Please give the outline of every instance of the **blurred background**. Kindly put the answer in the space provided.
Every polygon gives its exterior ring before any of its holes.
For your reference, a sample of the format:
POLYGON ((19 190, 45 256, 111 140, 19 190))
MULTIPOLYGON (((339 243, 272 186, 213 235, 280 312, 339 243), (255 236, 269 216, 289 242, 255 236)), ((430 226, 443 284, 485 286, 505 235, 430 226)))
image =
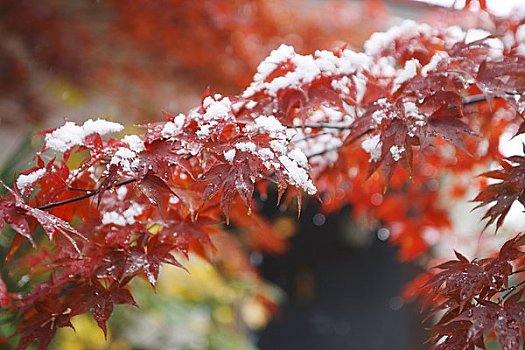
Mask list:
MULTIPOLYGON (((64 120, 82 120, 99 117, 122 122, 131 133, 137 124, 162 118, 161 111, 184 112, 198 104, 206 88, 225 94, 238 94, 248 85, 259 62, 273 49, 284 43, 293 45, 298 53, 310 53, 317 49, 332 49, 346 45, 358 51, 371 33, 388 28, 404 19, 445 16, 438 6, 407 0, 334 1, 296 0, 133 0, 0 0, 0 179, 10 184, 16 171, 26 168, 42 142, 33 132, 63 124, 64 120)), ((140 309, 120 307, 110 321, 110 334, 107 342, 93 320, 86 316, 77 316, 74 323, 77 333, 69 329, 60 331, 52 349, 80 350, 85 349, 337 349, 348 348, 364 350, 380 349, 399 350, 421 349, 426 336, 415 305, 405 304, 401 296, 402 287, 420 271, 416 265, 398 263, 395 248, 386 242, 389 233, 370 225, 358 225, 350 221, 347 211, 330 217, 321 214, 315 203, 309 203, 298 222, 294 213, 279 212, 262 204, 264 214, 272 220, 272 229, 278 233, 278 240, 267 244, 265 249, 247 251, 227 262, 238 274, 229 274, 195 256, 186 265, 190 273, 170 268, 163 269, 156 293, 144 283, 137 282, 134 290, 140 309)), ((1 325, 0 334, 10 335, 9 325, 1 325)), ((0 240, 1 251, 8 243, 0 240)), ((223 246, 236 245, 228 240, 223 246)))

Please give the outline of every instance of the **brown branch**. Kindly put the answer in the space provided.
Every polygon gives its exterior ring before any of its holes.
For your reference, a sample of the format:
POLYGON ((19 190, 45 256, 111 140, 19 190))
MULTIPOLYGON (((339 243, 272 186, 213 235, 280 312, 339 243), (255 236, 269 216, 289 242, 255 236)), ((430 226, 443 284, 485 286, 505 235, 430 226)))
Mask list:
MULTIPOLYGON (((463 106, 475 104, 481 102, 486 101, 486 96, 483 94, 479 94, 477 95, 473 95, 462 98, 462 102, 463 106)), ((347 140, 343 145, 351 144, 372 131, 374 129, 369 129, 359 135, 355 136, 352 138, 347 140)), ((307 156, 308 159, 323 155, 329 152, 338 150, 341 147, 335 147, 307 156)), ((349 126, 344 128, 344 130, 348 130, 352 128, 349 126)), ((322 125, 315 125, 320 128, 324 126, 322 125)), ((343 127, 329 126, 335 128, 341 128, 343 127)))
MULTIPOLYGON (((308 160, 309 159, 320 156, 332 151, 336 151, 340 149, 341 145, 337 147, 329 148, 324 150, 307 156, 308 160)), ((343 143, 343 145, 347 145, 351 144, 355 142, 359 139, 372 131, 374 129, 368 129, 362 133, 353 137, 354 138, 349 139, 343 143)))
POLYGON ((330 129, 343 130, 347 130, 351 129, 351 125, 345 126, 341 126, 319 123, 321 124, 306 124, 295 126, 285 126, 286 128, 293 129, 301 129, 305 128, 320 129, 330 129))
MULTIPOLYGON (((82 195, 64 200, 47 204, 42 206, 39 206, 38 209, 43 210, 45 210, 53 208, 59 206, 64 205, 92 197, 100 192, 100 189, 96 189, 88 192, 82 195)), ((114 187, 119 187, 136 181, 139 179, 133 178, 121 182, 115 185, 114 187)))
POLYGON ((469 105, 481 102, 486 101, 486 96, 483 94, 479 94, 477 95, 473 95, 467 96, 462 98, 462 102, 463 106, 469 105))
MULTIPOLYGON (((524 280, 514 286, 512 286, 507 289, 507 293, 506 293, 502 296, 502 300, 504 300, 509 296, 522 285, 525 284, 525 280, 524 280)), ((504 289, 503 291, 505 291, 504 289)))
MULTIPOLYGON (((41 210, 47 210, 59 206, 68 204, 85 199, 89 198, 99 193, 101 189, 87 190, 83 190, 88 192, 79 196, 56 202, 50 203, 37 208, 41 210)), ((340 126, 325 124, 305 124, 300 126, 285 126, 288 128, 302 128, 325 129, 350 130, 352 126, 340 126)), ((484 94, 463 97, 463 105, 469 105, 487 100, 484 94)), ((353 143, 373 130, 374 129, 369 129, 364 132, 344 142, 343 146, 353 143)), ((333 147, 314 154, 309 155, 307 158, 309 159, 320 156, 332 151, 337 151, 341 147, 333 147)), ((133 178, 116 184, 114 187, 119 187, 136 181, 139 179, 133 178)), ((84 189, 68 188, 71 190, 81 191, 84 189)))
POLYGON ((291 139, 291 141, 290 142, 295 144, 296 143, 308 141, 313 139, 319 137, 327 135, 334 135, 333 133, 329 132, 318 132, 320 133, 312 134, 308 134, 304 137, 299 139, 291 139))

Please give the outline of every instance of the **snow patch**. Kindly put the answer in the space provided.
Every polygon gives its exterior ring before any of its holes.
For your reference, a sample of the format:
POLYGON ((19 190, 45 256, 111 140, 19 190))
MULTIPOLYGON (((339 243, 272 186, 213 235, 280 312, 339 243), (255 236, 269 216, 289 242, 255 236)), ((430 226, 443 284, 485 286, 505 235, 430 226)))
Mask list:
POLYGON ((235 146, 238 150, 250 153, 255 152, 256 148, 256 145, 252 142, 237 142, 235 145, 235 146))
POLYGON ((143 141, 142 141, 138 135, 127 135, 123 137, 122 141, 128 144, 130 149, 134 152, 139 153, 145 150, 145 146, 143 141))
POLYGON ((440 51, 433 55, 429 63, 422 68, 421 71, 422 76, 424 77, 428 76, 428 73, 434 71, 437 67, 440 62, 448 58, 450 56, 445 52, 440 51))
POLYGON ((167 122, 164 126, 161 132, 162 137, 166 138, 170 138, 179 134, 181 131, 184 125, 186 118, 187 117, 183 114, 179 114, 174 118, 173 122, 167 122))
POLYGON ((227 151, 226 151, 223 153, 224 157, 230 164, 232 163, 234 158, 236 154, 236 150, 235 149, 231 149, 227 151))
POLYGON ((279 140, 274 140, 270 141, 270 147, 276 152, 280 154, 283 154, 287 152, 288 151, 288 147, 287 146, 283 141, 279 140))
POLYGON ((259 116, 259 117, 255 119, 255 127, 259 129, 261 129, 270 133, 270 134, 274 134, 282 132, 286 129, 281 123, 280 121, 276 119, 273 115, 269 115, 271 116, 259 116))
POLYGON ((280 162, 284 167, 284 172, 289 178, 291 184, 301 188, 311 195, 316 194, 317 190, 310 179, 306 170, 298 165, 297 162, 284 155, 278 157, 280 162))
POLYGON ((414 36, 419 35, 432 35, 432 28, 426 24, 419 24, 412 20, 405 20, 398 26, 394 26, 387 31, 374 33, 364 44, 365 53, 369 55, 380 55, 383 51, 391 48, 396 39, 400 38, 406 35, 414 36))
POLYGON ((95 133, 97 133, 100 135, 104 135, 112 133, 116 133, 122 131, 124 128, 124 126, 118 123, 112 122, 100 118, 96 120, 89 119, 83 124, 82 128, 84 132, 85 136, 95 133))
POLYGON ((119 147, 119 149, 115 153, 110 161, 110 165, 119 165, 123 171, 128 172, 132 172, 132 169, 137 167, 138 160, 136 158, 136 153, 128 148, 123 147, 119 147))
POLYGON ((18 176, 16 183, 18 189, 22 192, 24 192, 27 188, 31 187, 34 183, 44 176, 46 172, 46 169, 42 168, 43 169, 38 169, 26 175, 22 174, 18 176))
POLYGON ((296 148, 289 152, 289 157, 293 160, 298 164, 303 167, 307 167, 308 163, 308 160, 306 156, 300 149, 296 148))
POLYGON ((122 131, 125 127, 120 124, 100 119, 95 120, 89 119, 81 126, 69 121, 65 123, 62 127, 56 129, 50 133, 46 134, 45 137, 46 147, 61 152, 66 152, 71 148, 78 145, 82 145, 86 137, 94 133, 97 133, 102 136, 108 134, 122 131))
POLYGON ((117 226, 121 226, 132 225, 136 222, 136 217, 142 214, 144 210, 143 206, 135 202, 133 202, 122 214, 116 211, 106 212, 103 213, 102 221, 101 221, 103 225, 107 225, 112 224, 117 226))
POLYGON ((375 135, 373 136, 368 138, 362 141, 361 146, 362 149, 369 153, 370 157, 369 161, 371 162, 379 160, 381 156, 381 151, 382 143, 380 140, 380 135, 375 135))
POLYGON ((418 60, 414 58, 405 62, 405 64, 404 68, 399 71, 397 76, 394 81, 394 85, 392 91, 396 91, 402 84, 416 76, 417 74, 418 67, 420 67, 421 66, 418 60))
POLYGON ((405 152, 405 148, 402 146, 394 145, 390 148, 390 152, 394 161, 396 161, 396 162, 400 160, 402 156, 402 153, 405 152))

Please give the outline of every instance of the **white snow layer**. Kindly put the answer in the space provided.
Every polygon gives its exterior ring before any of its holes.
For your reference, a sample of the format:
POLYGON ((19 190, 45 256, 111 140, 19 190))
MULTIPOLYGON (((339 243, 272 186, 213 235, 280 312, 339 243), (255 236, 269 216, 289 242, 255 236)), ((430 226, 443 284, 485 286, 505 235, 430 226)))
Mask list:
POLYGON ((86 137, 94 133, 98 133, 100 135, 104 135, 119 132, 123 130, 124 126, 118 123, 108 121, 101 119, 94 120, 90 119, 80 126, 68 121, 61 127, 56 129, 45 136, 46 147, 61 152, 66 152, 71 148, 78 145, 82 145, 86 137))
POLYGON ((18 176, 16 183, 18 189, 22 192, 24 192, 26 188, 30 187, 46 173, 46 169, 42 168, 34 171, 26 175, 22 174, 18 176))

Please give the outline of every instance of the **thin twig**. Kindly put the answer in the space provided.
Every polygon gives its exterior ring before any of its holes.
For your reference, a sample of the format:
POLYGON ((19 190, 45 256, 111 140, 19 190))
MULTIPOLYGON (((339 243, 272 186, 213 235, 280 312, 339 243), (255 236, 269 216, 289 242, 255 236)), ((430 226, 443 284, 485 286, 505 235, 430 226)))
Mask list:
MULTIPOLYGON (((307 156, 308 160, 309 159, 323 155, 329 152, 340 150, 341 146, 339 146, 330 148, 324 150, 307 156)), ((343 145, 348 145, 353 143, 359 139, 372 131, 374 129, 369 129, 360 134, 355 136, 344 143, 343 145)))
POLYGON ((472 95, 464 97, 463 96, 462 102, 463 106, 464 106, 481 102, 486 101, 486 96, 483 94, 479 94, 477 95, 472 95))
MULTIPOLYGON (((38 209, 45 210, 59 206, 68 204, 85 199, 89 198, 99 193, 101 189, 87 190, 73 188, 69 188, 70 190, 81 191, 89 191, 82 195, 64 200, 40 206, 38 209)), ((325 129, 350 130, 352 126, 340 126, 325 124, 305 124, 300 126, 287 126, 287 128, 300 128, 325 129)), ((487 100, 484 94, 480 94, 478 95, 472 95, 463 98, 463 105, 469 105, 487 100)), ((307 157, 309 159, 325 154, 332 151, 336 151, 341 147, 332 147, 334 148, 329 148, 317 153, 312 154, 307 157)), ((344 145, 351 144, 372 131, 372 129, 369 129, 364 132, 346 141, 344 145)), ((135 177, 116 184, 114 187, 118 187, 132 183, 138 180, 135 177)))
POLYGON ((330 129, 343 130, 347 130, 351 129, 351 125, 345 126, 341 126, 326 124, 321 124, 323 123, 319 124, 306 124, 295 126, 286 126, 286 128, 293 129, 311 128, 314 129, 330 129))
POLYGON ((512 275, 520 273, 525 272, 525 269, 520 269, 522 270, 518 270, 511 273, 510 275, 512 275))
MULTIPOLYGON (((94 189, 96 190, 92 190, 85 194, 79 196, 56 202, 51 203, 38 207, 38 209, 43 210, 51 209, 52 208, 63 205, 71 203, 92 197, 100 192, 100 189, 94 189)), ((115 187, 119 187, 137 181, 137 179, 136 178, 132 178, 119 183, 114 186, 115 187)))
POLYGON ((508 289, 507 293, 506 293, 502 296, 502 300, 504 300, 509 296, 517 289, 522 285, 525 284, 525 280, 521 282, 514 286, 512 286, 509 288, 508 289))
POLYGON ((320 133, 312 134, 307 134, 305 137, 297 139, 293 139, 289 142, 296 144, 296 143, 308 141, 313 139, 319 137, 327 135, 334 135, 333 133, 329 132, 318 132, 320 133))

